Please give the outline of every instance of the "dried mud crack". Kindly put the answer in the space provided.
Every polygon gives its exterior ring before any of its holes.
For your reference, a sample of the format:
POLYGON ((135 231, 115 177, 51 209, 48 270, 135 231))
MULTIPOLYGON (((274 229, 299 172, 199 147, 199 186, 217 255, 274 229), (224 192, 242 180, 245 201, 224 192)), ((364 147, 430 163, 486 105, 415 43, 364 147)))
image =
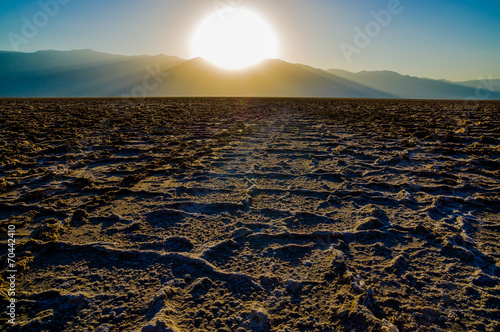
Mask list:
MULTIPOLYGON (((287 99, 223 99, 182 98, 132 100, 110 99, 0 99, 0 241, 7 248, 7 225, 16 226, 17 310, 16 325, 9 324, 4 313, 0 319, 1 330, 10 331, 366 331, 500 331, 500 103, 484 101, 471 111, 456 101, 426 101, 287 99)), ((2 279, 1 306, 7 307, 7 250, 1 254, 2 279)))

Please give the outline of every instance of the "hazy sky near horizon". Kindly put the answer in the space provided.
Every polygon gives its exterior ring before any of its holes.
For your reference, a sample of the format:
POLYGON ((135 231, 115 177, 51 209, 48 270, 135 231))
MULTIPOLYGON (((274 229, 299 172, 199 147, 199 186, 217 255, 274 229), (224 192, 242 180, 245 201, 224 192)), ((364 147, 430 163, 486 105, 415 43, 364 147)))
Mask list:
POLYGON ((67 50, 88 49, 109 53, 130 55, 163 53, 188 59, 192 57, 191 42, 195 30, 204 18, 226 5, 250 9, 264 18, 274 29, 278 39, 279 58, 292 63, 301 63, 324 69, 337 68, 356 72, 363 70, 390 70, 409 75, 458 81, 476 79, 480 76, 500 79, 500 0, 351 0, 176 0, 5 0, 0 3, 0 50, 30 52, 47 49, 67 50), (25 28, 32 23, 36 29, 25 28))

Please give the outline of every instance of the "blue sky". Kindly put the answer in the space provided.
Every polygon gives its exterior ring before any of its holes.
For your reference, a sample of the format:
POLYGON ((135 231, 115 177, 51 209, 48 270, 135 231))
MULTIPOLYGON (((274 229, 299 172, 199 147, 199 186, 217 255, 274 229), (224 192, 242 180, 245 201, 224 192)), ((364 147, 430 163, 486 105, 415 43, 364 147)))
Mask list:
POLYGON ((357 72, 363 70, 391 70, 414 76, 458 80, 476 79, 480 76, 500 79, 500 0, 473 1, 469 0, 442 1, 420 0, 399 0, 397 14, 391 14, 390 21, 377 29, 372 11, 379 13, 396 4, 398 0, 272 0, 94 0, 42 0, 41 3, 57 3, 59 8, 53 17, 40 15, 43 9, 39 1, 27 0, 5 0, 0 3, 0 49, 31 52, 43 49, 69 50, 86 48, 117 54, 157 54, 162 53, 187 58, 191 57, 190 40, 198 24, 221 4, 233 5, 251 9, 266 19, 275 30, 279 40, 279 58, 294 63, 302 63, 325 69, 338 68, 357 72), (358 30, 365 32, 367 26, 373 28, 368 45, 355 44, 355 38, 358 30), (26 21, 33 23, 36 17, 39 21, 37 31, 25 37, 23 30, 26 21), (14 38, 18 43, 12 43, 13 36, 21 37, 22 42, 14 38))

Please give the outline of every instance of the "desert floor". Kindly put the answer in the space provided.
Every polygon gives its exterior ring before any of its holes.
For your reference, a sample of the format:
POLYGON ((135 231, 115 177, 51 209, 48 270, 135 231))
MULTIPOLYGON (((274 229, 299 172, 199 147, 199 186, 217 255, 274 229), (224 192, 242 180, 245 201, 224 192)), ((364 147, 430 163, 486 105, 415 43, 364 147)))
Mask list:
POLYGON ((282 99, 178 99, 0 99, 0 224, 2 282, 0 330, 9 331, 363 331, 500 331, 500 102, 469 103, 441 101, 282 99), (8 224, 15 226, 16 282, 16 325, 7 323, 8 285, 7 260, 8 224))

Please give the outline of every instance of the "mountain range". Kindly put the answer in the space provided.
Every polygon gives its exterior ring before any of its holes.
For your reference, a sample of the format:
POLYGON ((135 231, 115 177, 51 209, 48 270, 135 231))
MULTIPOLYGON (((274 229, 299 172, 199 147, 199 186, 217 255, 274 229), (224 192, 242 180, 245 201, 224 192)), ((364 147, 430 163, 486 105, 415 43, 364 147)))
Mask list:
POLYGON ((300 64, 294 64, 276 59, 268 59, 253 67, 238 71, 229 71, 221 69, 200 58, 187 60, 172 56, 161 55, 128 56, 107 54, 89 50, 60 51, 48 50, 28 53, 0 51, 0 97, 156 97, 179 96, 241 96, 270 97, 325 97, 370 98, 443 99, 500 99, 500 80, 492 80, 457 82, 430 79, 407 76, 388 71, 366 71, 355 73, 337 69, 323 70, 300 64))

